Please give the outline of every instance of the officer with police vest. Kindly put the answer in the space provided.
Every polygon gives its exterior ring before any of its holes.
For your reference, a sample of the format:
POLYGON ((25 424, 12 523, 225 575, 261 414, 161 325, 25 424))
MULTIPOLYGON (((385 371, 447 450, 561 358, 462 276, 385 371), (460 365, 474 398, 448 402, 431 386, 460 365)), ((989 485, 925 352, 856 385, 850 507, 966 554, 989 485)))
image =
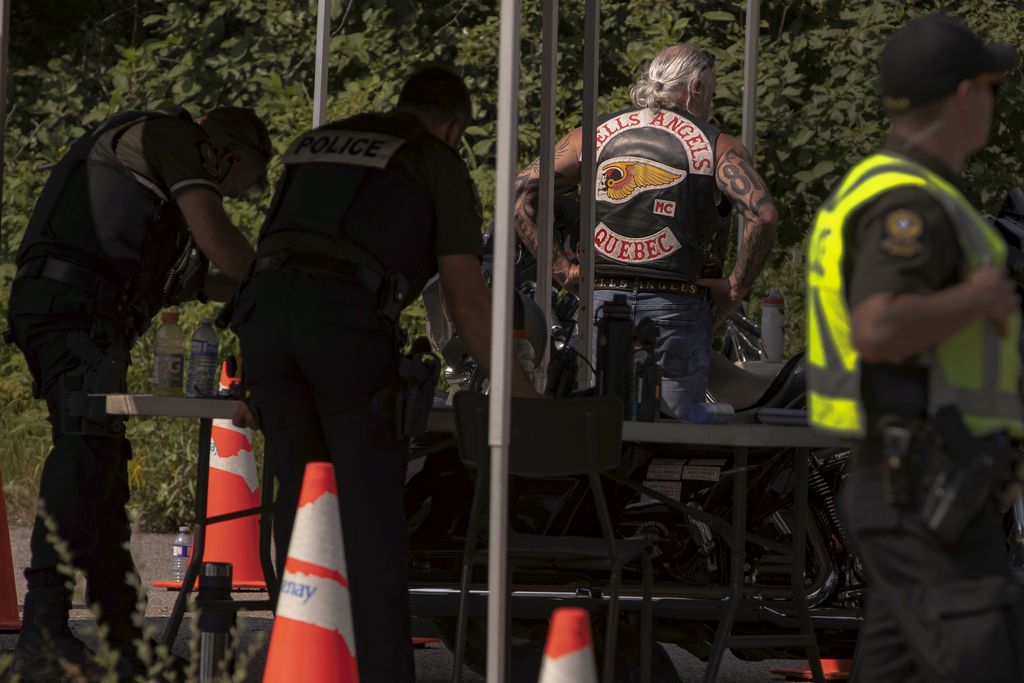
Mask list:
MULTIPOLYGON (((403 86, 396 109, 385 114, 365 114, 327 124, 296 139, 284 156, 285 169, 260 236, 253 273, 240 294, 233 323, 241 341, 245 385, 253 412, 241 408, 236 424, 255 419, 263 430, 279 486, 275 507, 275 537, 279 568, 283 570, 306 463, 329 460, 335 467, 360 676, 364 683, 411 683, 414 679, 407 586, 407 533, 403 499, 408 444, 396 401, 400 371, 410 360, 400 357, 399 313, 438 271, 446 304, 470 354, 487 368, 489 359, 490 299, 479 268, 482 248, 480 207, 467 168, 455 149, 470 118, 470 97, 460 77, 441 67, 428 67, 413 74, 403 86)), ((535 396, 524 373, 513 367, 513 394, 535 396)), ((432 382, 424 388, 428 411, 435 391, 432 382)))
POLYGON ((224 212, 221 196, 236 196, 252 188, 264 175, 271 151, 267 129, 251 109, 223 106, 194 121, 185 110, 118 113, 73 143, 51 174, 37 202, 17 256, 17 274, 10 293, 7 340, 18 343, 32 374, 35 397, 46 399, 54 446, 44 465, 40 488, 41 507, 32 532, 23 625, 14 653, 23 680, 60 680, 58 656, 90 672, 87 647, 68 630, 70 594, 56 568, 62 560, 48 536, 44 515, 52 519, 76 566, 86 574, 88 602, 100 606, 99 621, 108 627, 110 643, 122 651, 122 674, 139 667, 134 644, 142 634, 132 621, 137 594, 126 578, 136 570, 127 547, 131 531, 125 509, 129 496, 127 461, 132 457, 123 419, 106 416, 103 401, 90 395, 124 391, 131 347, 161 306, 207 296, 223 301, 246 274, 255 252, 224 212), (207 277, 208 259, 222 271, 207 277))
POLYGON ((881 92, 893 129, 882 150, 859 162, 841 181, 818 213, 808 253, 808 377, 810 422, 817 428, 855 439, 854 468, 843 493, 842 512, 869 577, 865 619, 857 654, 857 680, 953 682, 1024 680, 1024 599, 1009 569, 1001 522, 992 503, 1010 477, 1015 455, 1009 439, 1024 436, 1020 399, 1020 302, 1005 269, 1006 245, 961 193, 959 175, 967 156, 987 145, 999 85, 1017 58, 1011 46, 984 43, 959 21, 940 14, 915 19, 892 35, 880 55, 881 92))
MULTIPOLYGON (((714 57, 708 52, 686 43, 663 48, 631 91, 634 107, 601 118, 595 131, 597 159, 594 296, 595 316, 617 295, 625 295, 635 323, 650 318, 661 328, 655 356, 662 371, 662 397, 675 417, 685 419, 688 405, 704 400, 709 367, 712 329, 748 294, 776 239, 777 212, 768 188, 755 169, 751 155, 741 143, 709 122, 716 83, 714 57), (722 277, 732 206, 736 206, 745 221, 743 250, 728 277, 722 277)), ((516 228, 523 243, 535 255, 538 242, 536 216, 540 174, 538 158, 517 177, 516 228)), ((556 195, 574 191, 581 179, 582 129, 578 127, 557 143, 554 158, 556 195)), ((553 276, 563 287, 574 288, 579 277, 579 264, 556 243, 553 253, 553 276)))

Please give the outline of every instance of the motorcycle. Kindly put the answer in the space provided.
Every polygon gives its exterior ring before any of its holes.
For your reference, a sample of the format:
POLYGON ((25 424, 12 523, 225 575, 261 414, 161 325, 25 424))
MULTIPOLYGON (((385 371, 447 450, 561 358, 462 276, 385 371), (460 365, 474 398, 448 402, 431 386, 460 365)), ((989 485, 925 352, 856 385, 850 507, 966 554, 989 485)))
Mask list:
MULTIPOLYGON (((822 658, 847 659, 852 656, 860 621, 867 578, 840 519, 836 500, 849 466, 850 450, 817 448, 810 457, 805 593, 812 617, 825 626, 815 629, 822 658)), ((727 596, 730 561, 729 539, 707 524, 620 486, 608 485, 606 493, 619 537, 645 536, 652 541, 655 596, 715 601, 727 596)), ((411 555, 411 585, 456 587, 472 485, 471 475, 462 468, 450 436, 417 442, 412 458, 425 454, 411 470, 406 489, 411 555)), ((791 417, 806 404, 805 366, 802 352, 790 358, 774 376, 764 376, 739 368, 733 361, 755 359, 760 345, 760 327, 738 312, 729 319, 720 349, 712 354, 706 400, 732 404, 737 422, 753 422, 775 410, 791 417)), ((732 516, 731 456, 718 451, 679 446, 627 445, 623 474, 693 510, 728 519, 732 516)), ((519 531, 552 535, 595 535, 596 522, 587 503, 590 493, 586 480, 511 481, 511 525, 519 531)), ((754 459, 749 475, 748 530, 754 536, 784 545, 791 545, 794 508, 792 451, 767 449, 754 459)), ((555 324, 550 331, 531 300, 537 285, 522 274, 530 274, 530 265, 521 248, 517 255, 517 320, 527 331, 537 358, 546 347, 556 371, 548 378, 550 394, 568 395, 578 362, 571 342, 574 329, 572 300, 554 293, 555 324)), ((748 542, 744 582, 763 604, 758 618, 736 623, 736 634, 768 634, 791 630, 789 557, 766 545, 748 542)), ((655 640, 674 643, 702 659, 709 655, 717 624, 715 616, 656 617, 655 640)), ((481 371, 463 358, 456 331, 436 321, 432 339, 448 365, 446 374, 455 390, 487 390, 481 371)), ((993 222, 1010 244, 1009 268, 1024 292, 1024 192, 1016 190, 993 222)), ((517 572, 513 580, 518 591, 576 582, 582 591, 591 582, 599 586, 602 576, 517 572)), ((536 657, 546 624, 517 619, 512 625, 513 657, 536 657)), ((1024 505, 1019 501, 1006 516, 1007 548, 1013 566, 1024 570, 1024 505)), ((470 667, 482 671, 485 649, 483 624, 470 624, 466 662, 470 667)), ((733 655, 743 659, 803 658, 802 649, 732 648, 733 655)), ((655 680, 678 680, 664 653, 655 660, 655 680)), ((439 322, 444 315, 439 296, 427 295, 428 318, 439 322)), ((639 592, 640 572, 637 566, 623 573, 624 589, 639 592)), ((453 619, 440 619, 437 628, 453 641, 453 619)), ((629 666, 617 680, 631 680, 629 666)), ((439 404, 450 403, 450 395, 439 396, 439 404)))
MULTIPOLYGON (((729 545, 719 532, 656 501, 643 499, 625 488, 609 485, 607 493, 620 537, 645 536, 652 540, 656 595, 718 601, 727 594, 729 579, 729 545)), ((410 522, 411 584, 457 587, 461 552, 472 489, 471 475, 463 470, 451 439, 439 438, 416 444, 427 455, 408 478, 406 500, 410 522)), ((836 494, 845 472, 848 453, 824 449, 814 453, 811 460, 806 582, 809 607, 854 624, 860 614, 864 573, 850 551, 837 513, 836 494)), ((689 508, 727 519, 732 515, 731 456, 719 452, 679 447, 628 446, 624 474, 663 493, 667 482, 674 498, 689 508), (662 479, 665 471, 679 471, 681 478, 671 483, 662 479)), ((551 535, 594 535, 596 520, 588 508, 589 487, 584 479, 551 481, 512 481, 512 527, 524 532, 551 535)), ((802 408, 804 391, 802 356, 791 358, 775 377, 762 377, 737 367, 721 353, 713 353, 707 400, 733 404, 739 420, 754 420, 761 408, 802 408)), ((792 452, 782 449, 756 460, 750 479, 749 532, 782 544, 791 544, 794 497, 792 489, 792 452)), ((553 294, 554 332, 535 322, 539 310, 531 299, 536 286, 531 280, 519 280, 515 319, 525 329, 538 358, 546 345, 551 356, 550 394, 567 395, 575 376, 578 356, 572 346, 574 305, 571 295, 553 294)), ((487 391, 484 374, 465 357, 459 338, 443 315, 441 297, 428 285, 425 297, 432 340, 444 359, 451 392, 438 396, 438 404, 449 404, 455 391, 487 391)), ((766 600, 779 603, 776 613, 780 623, 792 615, 783 604, 790 592, 789 559, 772 549, 750 545, 745 582, 766 600)), ((701 658, 709 654, 717 623, 712 619, 657 618, 655 628, 658 641, 673 642, 701 658)), ((516 619, 512 626, 513 659, 532 656, 543 640, 545 624, 516 619)), ((850 658, 857 631, 846 628, 818 632, 823 657, 850 658)), ((549 586, 571 580, 600 585, 601 576, 556 576, 540 572, 514 577, 518 588, 549 586)), ((482 672, 485 648, 483 624, 470 624, 466 664, 482 672)), ((802 650, 761 648, 733 651, 738 657, 752 659, 801 657, 802 650)), ((759 634, 777 632, 783 626, 761 621, 737 625, 736 633, 759 634)), ((656 659, 656 680, 676 680, 674 671, 664 654, 656 659)), ((627 568, 623 584, 638 589, 641 577, 638 568, 627 568)), ((441 619, 437 625, 446 638, 454 638, 453 619, 441 619)), ((737 319, 749 343, 756 329, 748 319, 737 319)))
MULTIPOLYGON (((1017 284, 1017 291, 1024 301, 1024 191, 1018 186, 1009 191, 1002 205, 995 216, 989 215, 984 216, 997 230, 1007 245, 1007 261, 1006 266, 1010 276, 1017 284)), ((1007 537, 1007 544, 1012 566, 1019 576, 1024 577, 1024 500, 1018 499, 1004 518, 1004 526, 1007 537)), ((1020 349, 1024 357, 1024 335, 1022 335, 1020 349)))

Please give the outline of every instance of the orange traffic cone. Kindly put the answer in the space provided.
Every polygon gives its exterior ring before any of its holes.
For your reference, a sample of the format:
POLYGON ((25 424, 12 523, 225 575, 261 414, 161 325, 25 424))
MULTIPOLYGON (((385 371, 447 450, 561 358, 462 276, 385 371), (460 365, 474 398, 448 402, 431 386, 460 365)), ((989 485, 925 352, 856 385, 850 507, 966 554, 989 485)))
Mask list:
POLYGON ((21 622, 19 618, 18 603, 14 577, 13 564, 5 499, 3 493, 2 473, 0 473, 0 632, 21 631, 21 622))
POLYGON ((564 607, 555 609, 553 612, 540 673, 539 683, 597 683, 597 674, 589 623, 589 613, 583 608, 564 607))
MULTIPOLYGON (((850 674, 852 661, 847 659, 820 659, 825 681, 848 681, 850 674)), ((813 675, 809 668, 805 669, 795 669, 773 668, 768 671, 776 675, 785 677, 785 681, 813 681, 813 675)))
POLYGON ((428 645, 444 642, 440 638, 428 637, 414 637, 411 638, 413 648, 424 648, 428 645))
MULTIPOLYGON (((212 425, 208 493, 207 516, 211 517, 260 506, 259 483, 251 429, 235 427, 229 419, 215 419, 212 425)), ((259 519, 256 514, 207 526, 203 562, 223 562, 232 564, 232 583, 234 589, 266 590, 266 586, 259 557, 259 519)), ((222 366, 220 392, 226 391, 240 380, 229 376, 226 361, 222 366)), ((153 586, 180 589, 181 581, 157 581, 153 586)))
MULTIPOLYGON (((257 507, 260 503, 259 479, 254 452, 252 429, 235 427, 229 419, 218 419, 213 421, 212 430, 207 513, 209 517, 257 507)), ((233 587, 265 590, 266 586, 259 556, 259 518, 255 514, 208 526, 203 561, 208 562, 228 562, 232 564, 233 587)), ((220 389, 223 393, 241 380, 237 377, 229 377, 226 361, 221 368, 220 389)))
POLYGON ((316 681, 322 683, 357 683, 359 679, 348 582, 334 469, 330 463, 314 462, 307 465, 280 589, 263 682, 278 683, 297 681, 316 681))

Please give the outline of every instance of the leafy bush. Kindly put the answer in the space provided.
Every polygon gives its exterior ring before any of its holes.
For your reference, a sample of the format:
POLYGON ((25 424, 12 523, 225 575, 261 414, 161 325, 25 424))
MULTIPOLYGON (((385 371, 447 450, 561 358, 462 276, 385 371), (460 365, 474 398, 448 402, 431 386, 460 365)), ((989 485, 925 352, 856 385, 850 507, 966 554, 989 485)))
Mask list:
MULTIPOLYGON (((315 1, 269 0, 37 0, 12 6, 12 72, 6 144, 0 259, 0 312, 5 313, 15 253, 48 170, 85 129, 117 110, 179 104, 196 113, 216 105, 251 105, 267 120, 277 153, 310 124, 314 61, 315 1)), ((783 287, 789 312, 786 346, 791 353, 803 347, 801 246, 816 208, 847 167, 882 143, 886 130, 875 89, 876 56, 885 37, 910 17, 949 5, 939 0, 844 2, 837 0, 763 0, 761 19, 756 160, 781 209, 780 248, 753 295, 754 310, 770 284, 783 287)), ((425 61, 451 62, 461 69, 474 97, 474 120, 461 147, 489 218, 493 207, 498 32, 497 3, 474 3, 461 0, 334 0, 328 118, 391 106, 410 67, 425 61)), ((606 0, 602 3, 599 107, 605 112, 627 106, 629 88, 658 49, 679 40, 696 43, 716 54, 719 79, 715 118, 727 132, 739 134, 741 120, 744 0, 606 0)), ((189 520, 195 426, 182 421, 152 419, 129 423, 136 454, 131 466, 132 481, 147 524, 168 529, 189 520)), ((49 440, 44 408, 30 397, 27 371, 16 349, 0 349, 0 426, 8 435, 0 455, 11 507, 30 506, 49 440)), ((981 206, 991 207, 1016 182, 1024 147, 1020 78, 1012 78, 1002 92, 992 146, 972 158, 964 173, 968 195, 981 206)), ((519 149, 523 164, 538 154, 539 136, 541 0, 523 0, 519 149)), ((580 124, 582 116, 582 36, 584 0, 561 1, 557 108, 560 134, 580 124)), ((1024 7, 1007 0, 976 0, 953 8, 989 39, 1024 45, 1024 7)), ((270 195, 229 201, 228 212, 249 236, 254 238, 270 195)), ((136 347, 129 377, 132 391, 145 390, 152 354, 152 330, 136 347)), ((181 307, 186 334, 214 309, 192 304, 181 307)), ((412 307, 404 318, 422 330, 423 308, 412 307)), ((277 158, 269 169, 272 181, 281 173, 277 158)), ((224 348, 237 349, 231 335, 223 335, 224 348)))

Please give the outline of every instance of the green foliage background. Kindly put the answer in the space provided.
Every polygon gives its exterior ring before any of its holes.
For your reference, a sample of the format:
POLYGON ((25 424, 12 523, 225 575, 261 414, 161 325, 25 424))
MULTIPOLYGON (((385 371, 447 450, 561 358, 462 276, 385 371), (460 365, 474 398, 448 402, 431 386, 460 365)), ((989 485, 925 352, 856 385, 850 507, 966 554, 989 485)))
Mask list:
MULTIPOLYGON (((266 118, 278 153, 311 122, 316 2, 288 0, 37 0, 14 4, 12 11, 11 71, 0 243, 0 306, 5 314, 15 253, 47 171, 76 137, 114 111, 176 103, 197 114, 212 105, 253 105, 266 118)), ((912 16, 945 8, 962 16, 986 38, 1024 46, 1024 9, 1019 1, 973 0, 969 3, 815 0, 764 0, 761 11, 756 160, 778 202, 782 217, 779 249, 753 295, 754 307, 770 285, 783 288, 790 312, 787 340, 790 352, 802 348, 802 243, 816 208, 845 169, 884 140, 885 124, 875 91, 877 53, 886 36, 912 16)), ((333 0, 329 117, 391 107, 404 78, 418 62, 448 62, 462 71, 475 99, 475 119, 461 146, 488 215, 493 204, 498 32, 497 4, 461 0, 333 0)), ((717 57, 719 80, 715 119, 727 131, 739 134, 741 118, 744 0, 604 0, 602 7, 600 110, 626 107, 630 87, 658 48, 683 40, 710 49, 717 57)), ((196 426, 163 418, 130 422, 136 456, 130 467, 136 505, 147 525, 165 529, 190 520, 196 426)), ((28 373, 17 349, 0 348, 0 456, 9 504, 18 511, 30 510, 49 439, 44 406, 30 397, 28 373)), ((972 158, 965 172, 968 194, 982 207, 992 207, 1018 180, 1024 142, 1020 78, 1015 74, 1001 93, 992 146, 972 158)), ((540 82, 540 0, 523 0, 519 149, 523 164, 538 154, 540 82)), ((558 112, 560 134, 581 122, 583 0, 561 1, 558 112)), ((228 202, 230 216, 253 238, 270 195, 228 202)), ((132 391, 145 391, 151 364, 152 330, 136 347, 129 377, 132 391)), ((194 304, 181 307, 187 334, 215 309, 194 304)), ((422 325, 422 308, 408 310, 409 323, 422 325)), ((227 334, 221 337, 224 351, 237 350, 237 342, 227 334)), ((281 172, 275 159, 270 177, 281 172)))

